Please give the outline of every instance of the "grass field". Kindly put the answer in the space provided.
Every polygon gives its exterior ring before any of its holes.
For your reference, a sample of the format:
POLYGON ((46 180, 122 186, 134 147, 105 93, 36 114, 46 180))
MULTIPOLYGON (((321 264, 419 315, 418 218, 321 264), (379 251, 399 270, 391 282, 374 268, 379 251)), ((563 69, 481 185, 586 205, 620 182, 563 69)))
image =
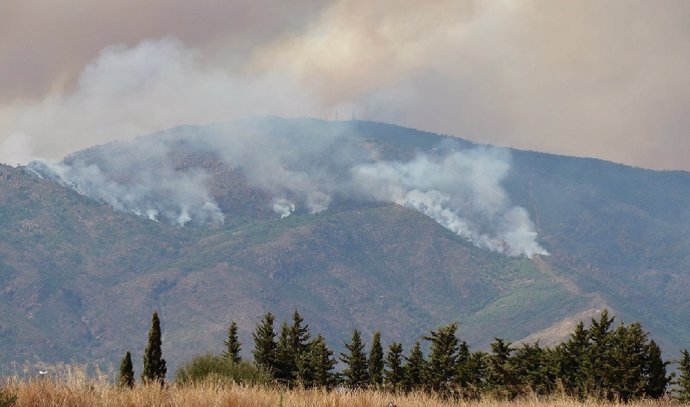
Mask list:
MULTIPOLYGON (((398 407, 473 406, 482 407, 506 406, 519 407, 548 407, 611 406, 616 404, 593 401, 579 402, 565 398, 540 399, 535 397, 529 397, 515 401, 448 401, 422 393, 415 393, 407 395, 392 395, 384 392, 370 391, 351 392, 311 390, 282 390, 273 388, 253 387, 208 383, 200 385, 179 387, 171 384, 162 389, 158 385, 136 387, 132 390, 119 388, 110 384, 86 381, 60 382, 49 380, 34 380, 11 383, 4 390, 17 396, 15 407, 53 406, 80 407, 113 406, 146 407, 162 406, 169 407, 185 406, 252 407, 314 407, 318 406, 339 407, 386 407, 391 400, 398 407)), ((668 406, 681 405, 670 401, 641 401, 626 405, 631 407, 640 406, 668 406)))

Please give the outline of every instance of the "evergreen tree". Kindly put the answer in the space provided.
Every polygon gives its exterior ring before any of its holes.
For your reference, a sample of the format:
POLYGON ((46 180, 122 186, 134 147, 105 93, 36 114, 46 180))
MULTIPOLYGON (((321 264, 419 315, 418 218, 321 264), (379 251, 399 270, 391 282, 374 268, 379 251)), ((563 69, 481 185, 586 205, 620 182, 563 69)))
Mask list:
POLYGON ((226 349, 223 353, 223 356, 227 358, 234 363, 239 363, 241 360, 240 354, 241 348, 241 344, 238 338, 238 328, 236 322, 232 321, 228 329, 227 339, 224 342, 226 349))
POLYGON ((568 394, 582 399, 587 396, 584 372, 585 359, 589 357, 589 332, 580 321, 576 326, 575 330, 570 336, 569 340, 557 347, 555 359, 557 362, 557 374, 558 378, 568 394))
POLYGON ((510 357, 513 350, 510 346, 512 344, 499 338, 495 338, 491 346, 492 351, 487 358, 488 366, 487 384, 498 398, 512 398, 516 396, 519 390, 517 376, 510 357))
POLYGON ((341 353, 340 360, 348 366, 343 370, 344 382, 349 388, 363 388, 369 383, 368 364, 366 355, 364 352, 364 344, 361 339, 361 334, 359 330, 354 330, 350 343, 345 344, 348 353, 341 353))
POLYGON ((385 360, 384 381, 389 390, 396 392, 400 390, 404 379, 404 370, 402 364, 402 357, 403 349, 401 343, 393 342, 390 346, 385 360))
POLYGON ((141 378, 143 383, 150 383, 157 382, 163 385, 166 373, 167 373, 166 361, 162 357, 161 345, 162 345, 160 322, 157 312, 154 312, 152 318, 152 323, 148 338, 148 343, 145 350, 143 358, 143 370, 141 378))
POLYGON ((275 368, 274 376, 280 381, 284 383, 290 383, 294 378, 297 368, 296 364, 297 358, 296 351, 293 347, 293 344, 291 338, 290 328, 286 322, 282 322, 280 334, 276 347, 275 368))
POLYGON ((335 377, 332 371, 337 362, 333 357, 333 353, 327 346, 325 340, 321 335, 317 335, 317 337, 308 345, 307 349, 300 358, 298 364, 298 372, 299 379, 305 387, 315 387, 328 388, 333 386, 335 382, 335 377))
POLYGON ((309 345, 310 337, 309 327, 308 324, 303 325, 304 320, 296 309, 293 314, 293 321, 290 330, 290 339, 291 349, 295 356, 298 357, 306 351, 309 345))
POLYGON ((582 381, 584 384, 585 395, 589 396, 612 399, 618 396, 610 390, 615 387, 612 382, 615 378, 613 357, 614 337, 611 327, 616 317, 609 317, 608 310, 604 309, 601 314, 598 320, 592 319, 590 328, 588 330, 589 345, 581 367, 582 381))
POLYGON ((676 382, 678 386, 678 399, 683 402, 690 402, 690 354, 687 349, 681 352, 681 359, 678 364, 678 378, 676 382))
POLYGON ((425 339, 431 342, 429 361, 429 368, 427 372, 426 382, 427 386, 433 390, 440 392, 444 392, 449 390, 451 385, 455 380, 455 376, 457 372, 457 362, 459 347, 459 342, 456 335, 457 327, 457 323, 453 323, 435 330, 430 333, 425 339))
POLYGON ((646 384, 644 390, 644 396, 657 399, 665 395, 667 387, 671 379, 667 375, 666 366, 670 363, 662 360, 661 350, 657 344, 652 339, 647 346, 647 352, 646 365, 643 373, 646 379, 646 384))
POLYGON ((275 374, 276 370, 276 351, 277 345, 275 340, 274 323, 275 316, 269 312, 265 314, 262 320, 252 335, 255 345, 254 349, 252 352, 254 360, 257 365, 266 369, 275 374))
POLYGON ((133 366, 131 356, 131 352, 127 351, 121 362, 119 370, 118 383, 120 387, 126 387, 133 388, 135 383, 134 376, 133 366))
POLYGON ((420 343, 416 342, 410 353, 409 357, 406 357, 406 363, 404 369, 405 376, 404 379, 404 386, 406 391, 416 390, 422 388, 425 382, 427 367, 427 363, 422 352, 420 343))
POLYGON ((383 370, 384 364, 383 355, 383 351, 381 343, 381 335, 379 331, 376 331, 372 338, 372 342, 368 361, 370 384, 376 387, 380 387, 383 382, 383 370))

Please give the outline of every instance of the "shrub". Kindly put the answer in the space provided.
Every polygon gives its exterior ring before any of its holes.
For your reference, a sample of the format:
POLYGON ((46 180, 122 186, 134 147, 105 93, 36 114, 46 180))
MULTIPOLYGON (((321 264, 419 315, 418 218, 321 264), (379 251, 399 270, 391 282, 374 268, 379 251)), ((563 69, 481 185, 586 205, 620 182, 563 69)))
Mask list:
POLYGON ((242 361, 235 363, 231 360, 225 357, 211 354, 196 356, 195 358, 178 368, 175 374, 175 382, 181 385, 193 384, 211 380, 255 385, 258 384, 267 384, 271 382, 271 375, 265 369, 258 367, 254 364, 246 361, 242 361))

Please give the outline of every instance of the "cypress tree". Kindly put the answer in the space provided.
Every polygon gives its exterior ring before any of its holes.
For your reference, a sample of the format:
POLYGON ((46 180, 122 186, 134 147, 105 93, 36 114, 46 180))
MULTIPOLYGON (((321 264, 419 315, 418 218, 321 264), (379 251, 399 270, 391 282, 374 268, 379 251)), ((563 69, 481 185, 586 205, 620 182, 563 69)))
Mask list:
POLYGON ((402 364, 402 357, 403 349, 401 343, 393 342, 390 346, 385 360, 384 381, 389 390, 396 392, 400 390, 404 379, 404 370, 402 364))
POLYGON ((131 354, 128 350, 123 358, 122 358, 120 366, 119 371, 118 383, 120 387, 126 387, 133 388, 135 383, 134 376, 133 366, 131 356, 131 354))
POLYGON ((143 370, 141 378, 143 383, 149 383, 158 382, 163 385, 167 371, 166 362, 162 357, 161 345, 162 345, 160 322, 157 312, 153 312, 151 328, 149 332, 148 341, 143 358, 143 370))
POLYGON ((275 317, 270 312, 265 314, 262 320, 252 335, 255 345, 254 349, 252 353, 256 364, 266 369, 275 374, 277 366, 276 365, 276 351, 277 345, 275 340, 274 323, 275 317))
POLYGON ((687 349, 686 349, 681 352, 681 359, 678 364, 678 380, 675 382, 678 386, 678 399, 683 402, 690 402, 690 354, 687 349))
POLYGON ((381 386, 383 382, 384 357, 381 342, 381 335, 379 331, 376 331, 373 336, 368 361, 370 384, 373 386, 381 386))
POLYGON ((240 353, 241 349, 241 344, 238 338, 238 328, 236 322, 232 321, 228 329, 227 338, 224 342, 226 349, 223 353, 223 356, 227 358, 231 361, 236 364, 241 361, 240 353))
POLYGON ((361 339, 361 332, 354 329, 350 343, 345 344, 348 353, 341 353, 340 360, 348 366, 343 370, 344 382, 349 388, 362 388, 366 386, 369 381, 367 357, 364 351, 364 344, 361 339))

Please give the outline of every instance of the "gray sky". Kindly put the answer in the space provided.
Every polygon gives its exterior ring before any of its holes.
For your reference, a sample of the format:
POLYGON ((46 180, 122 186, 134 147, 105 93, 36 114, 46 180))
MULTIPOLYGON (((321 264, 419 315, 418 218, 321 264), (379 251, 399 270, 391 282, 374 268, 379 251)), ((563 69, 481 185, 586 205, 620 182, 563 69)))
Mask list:
POLYGON ((649 168, 690 169, 690 2, 683 0, 474 1, 338 0, 248 1, 126 0, 5 0, 0 3, 0 161, 15 163, 35 157, 57 158, 78 148, 181 124, 220 121, 251 115, 267 115, 332 117, 337 108, 347 118, 354 107, 359 118, 391 122, 494 144, 580 156, 592 156, 649 168))

